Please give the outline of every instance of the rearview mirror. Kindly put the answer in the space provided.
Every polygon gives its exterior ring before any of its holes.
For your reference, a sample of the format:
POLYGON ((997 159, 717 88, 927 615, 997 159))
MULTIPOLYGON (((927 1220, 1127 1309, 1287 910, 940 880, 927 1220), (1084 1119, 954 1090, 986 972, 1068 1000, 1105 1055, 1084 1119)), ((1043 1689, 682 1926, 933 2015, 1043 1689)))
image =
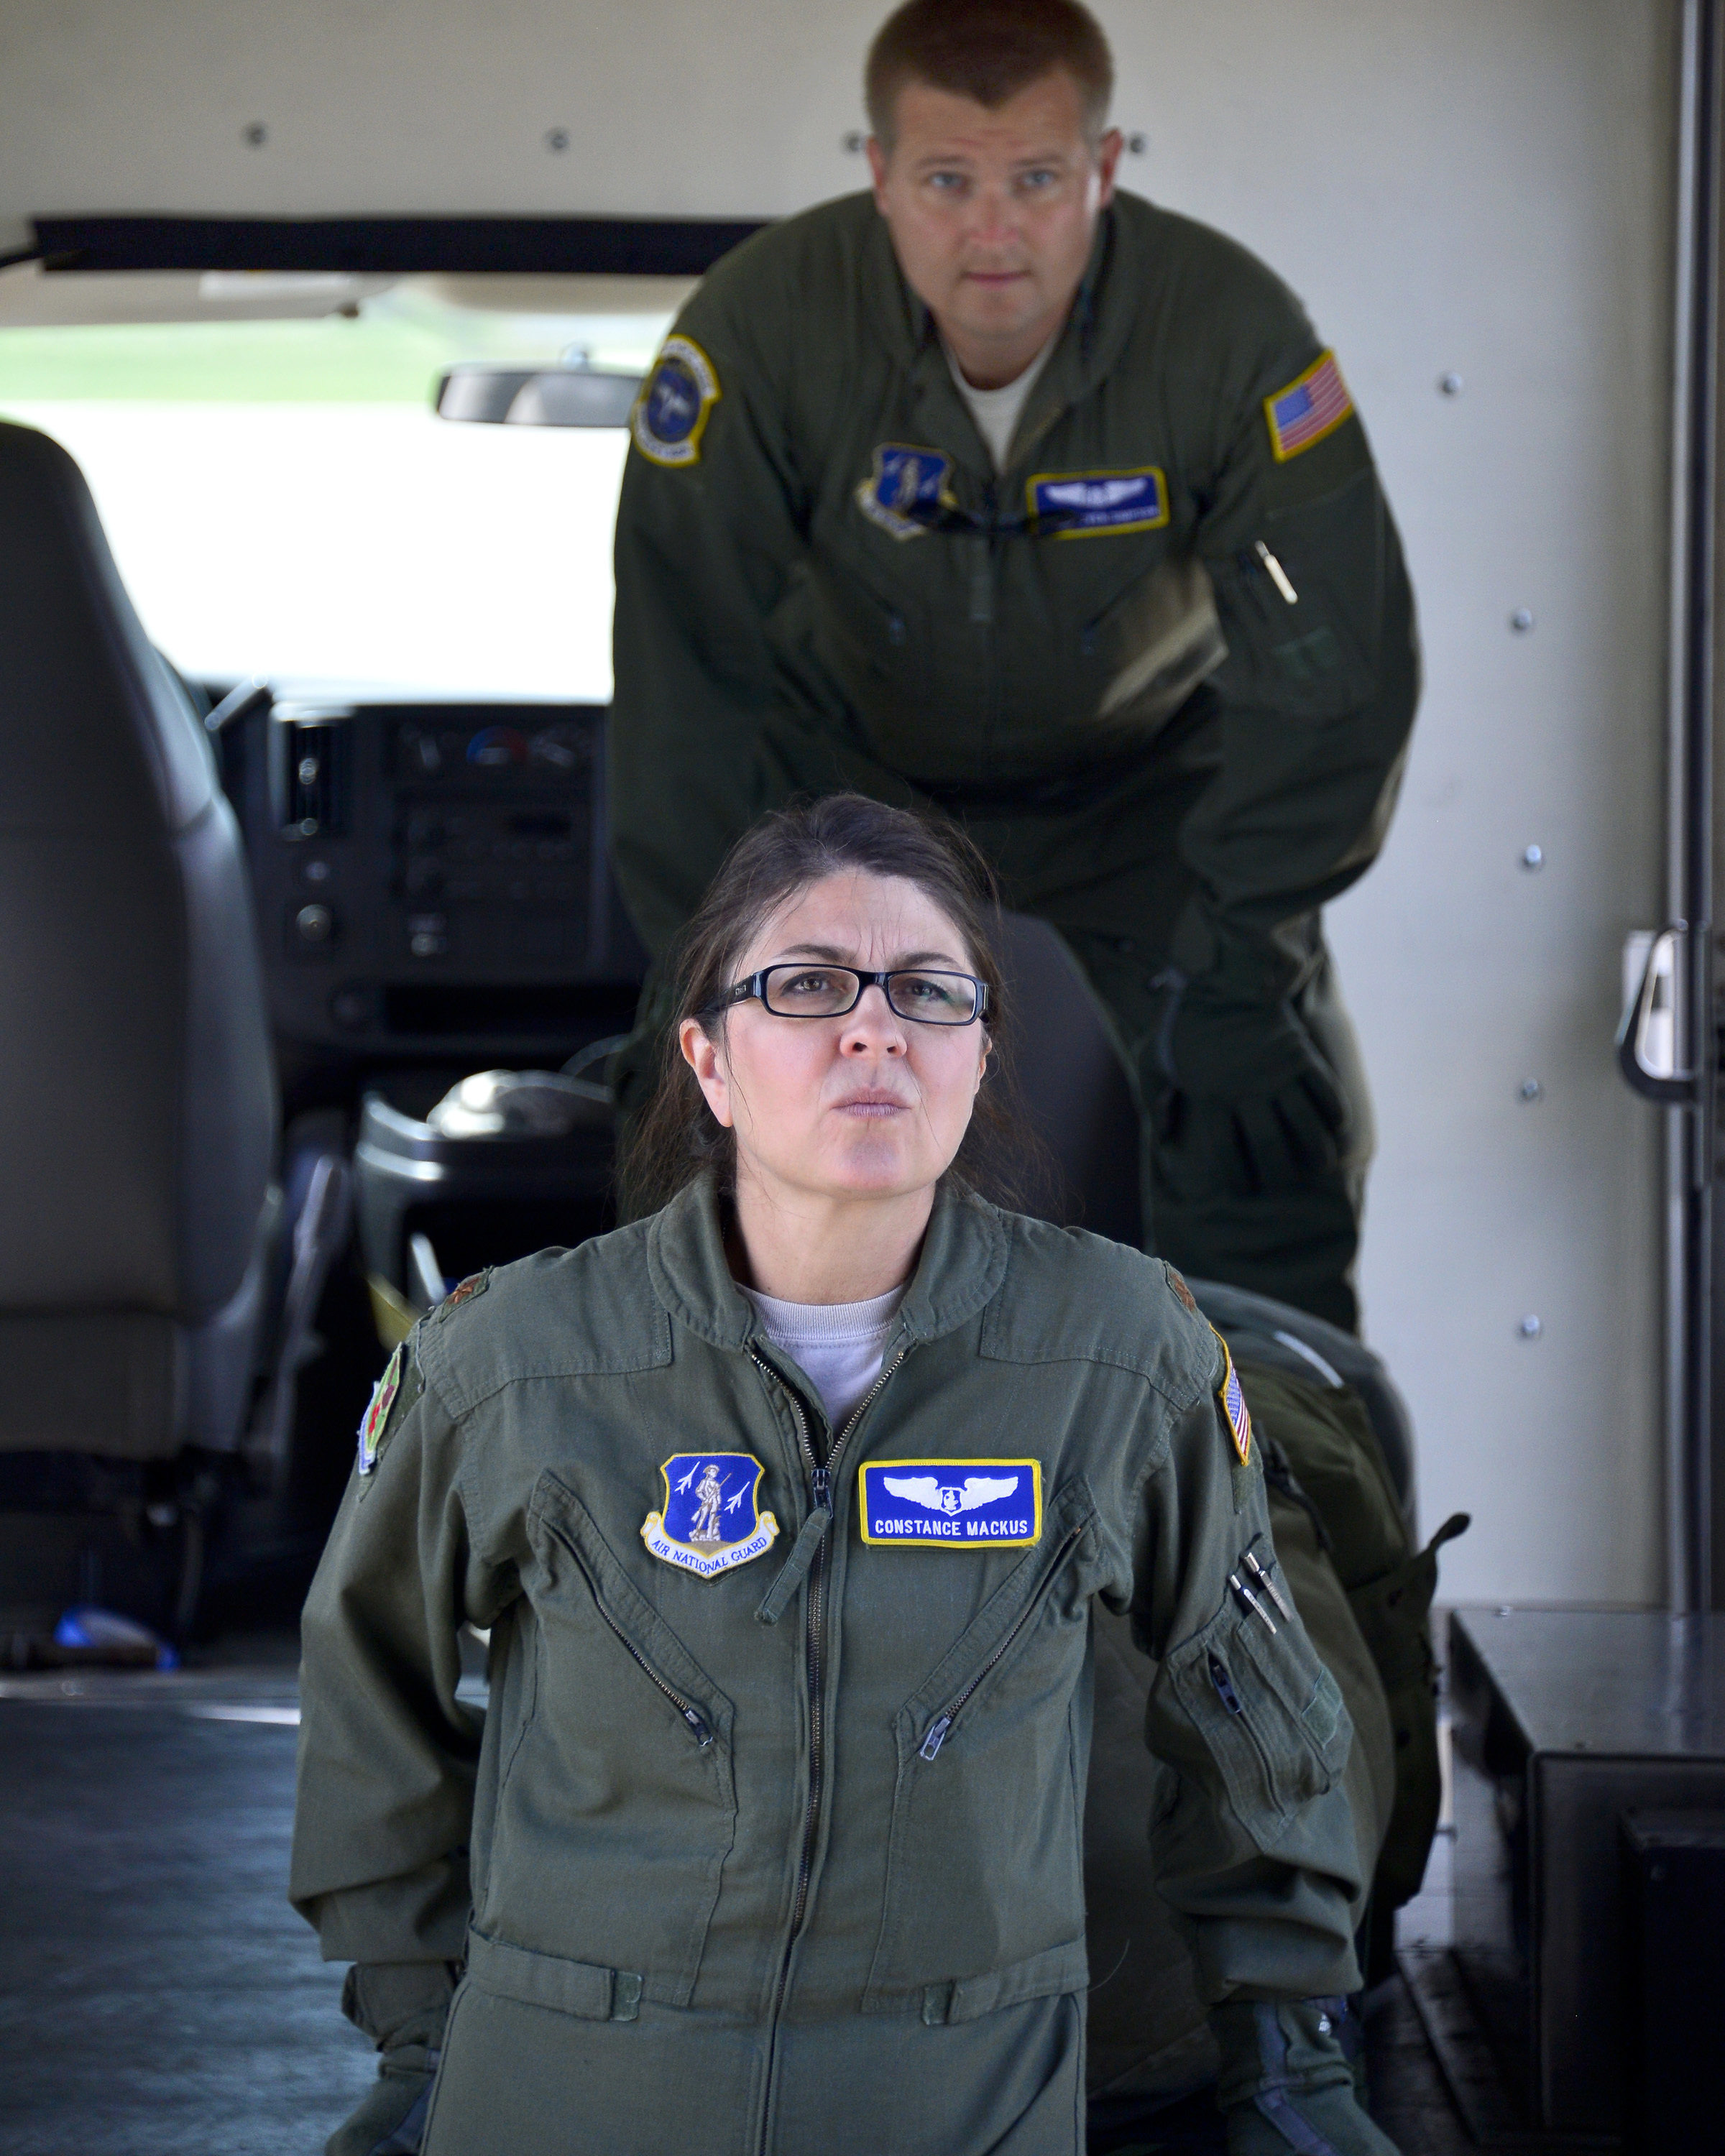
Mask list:
POLYGON ((441 375, 434 404, 439 418, 459 422, 584 428, 624 428, 640 387, 641 377, 633 373, 575 367, 531 371, 475 364, 454 367, 441 375))

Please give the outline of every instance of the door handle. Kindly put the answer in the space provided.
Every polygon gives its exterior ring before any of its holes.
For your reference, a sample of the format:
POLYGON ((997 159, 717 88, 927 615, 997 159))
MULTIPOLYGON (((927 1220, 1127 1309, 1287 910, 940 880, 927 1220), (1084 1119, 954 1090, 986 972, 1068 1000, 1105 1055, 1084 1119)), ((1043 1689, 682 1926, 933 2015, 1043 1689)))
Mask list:
POLYGON ((1694 1105, 1699 1099, 1699 1070, 1676 1068, 1682 968, 1689 957, 1690 930, 1686 922, 1671 922, 1650 938, 1637 985, 1627 1002, 1616 1038, 1617 1059, 1621 1073, 1631 1088, 1646 1098, 1666 1105, 1694 1105), (1647 1060, 1660 980, 1667 983, 1666 1011, 1671 1029, 1670 1068, 1661 1068, 1647 1060))

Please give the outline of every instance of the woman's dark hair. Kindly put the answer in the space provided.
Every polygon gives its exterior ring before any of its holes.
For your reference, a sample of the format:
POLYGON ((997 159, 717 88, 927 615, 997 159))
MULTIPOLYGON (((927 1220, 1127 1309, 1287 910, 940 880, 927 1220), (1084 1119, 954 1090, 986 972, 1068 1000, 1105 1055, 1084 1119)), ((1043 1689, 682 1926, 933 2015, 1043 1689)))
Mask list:
POLYGON ((619 1177, 627 1216, 655 1211, 706 1168, 715 1170, 722 1189, 730 1188, 736 1167, 733 1134, 715 1120, 678 1044, 678 1029, 686 1018, 700 1019, 710 1035, 722 1032, 726 1014, 714 1007, 759 928, 782 905, 827 877, 851 871, 901 879, 918 888, 957 928, 988 993, 989 1071, 952 1171, 969 1185, 1008 1204, 1019 1197, 1019 1179, 1040 1162, 1040 1147, 1019 1114, 1004 1057, 1009 1029, 994 934, 1000 906, 993 875, 980 852, 955 825, 850 793, 793 804, 762 818, 733 845, 676 947, 671 980, 672 995, 653 1090, 641 1116, 625 1137, 619 1177))

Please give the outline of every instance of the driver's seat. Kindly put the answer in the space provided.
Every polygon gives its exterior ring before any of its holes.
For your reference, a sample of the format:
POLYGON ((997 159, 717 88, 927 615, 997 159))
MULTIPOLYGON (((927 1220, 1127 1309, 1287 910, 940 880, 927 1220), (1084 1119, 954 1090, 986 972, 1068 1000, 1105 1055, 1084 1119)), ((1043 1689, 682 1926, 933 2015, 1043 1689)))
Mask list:
POLYGON ((260 1254, 277 1131, 277 1097, 252 903, 237 824, 218 784, 209 741, 178 682, 149 644, 121 585, 83 477, 71 457, 39 431, 0 423, 0 1452, 75 1453, 137 1460, 238 1447, 255 1358, 263 1270, 260 1254))

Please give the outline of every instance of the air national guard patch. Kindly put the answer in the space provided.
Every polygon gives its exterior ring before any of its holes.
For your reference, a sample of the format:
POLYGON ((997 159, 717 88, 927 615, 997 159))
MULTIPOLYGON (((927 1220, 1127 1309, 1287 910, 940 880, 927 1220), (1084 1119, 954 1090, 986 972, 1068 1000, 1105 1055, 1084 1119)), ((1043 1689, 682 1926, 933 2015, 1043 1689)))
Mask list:
POLYGON ((935 450, 884 443, 875 449, 873 474, 858 487, 855 498, 865 516, 899 540, 922 536, 942 511, 957 506, 948 483, 952 460, 935 450))
POLYGON ((859 1471, 859 1510, 862 1539, 865 1543, 980 1548, 1032 1546, 1041 1538, 1042 1507, 1040 1462, 1034 1459, 934 1460, 868 1461, 859 1471))
POLYGON ((400 1386, 403 1361, 403 1346, 396 1346, 382 1375, 375 1388, 358 1432, 357 1473, 362 1476, 370 1475, 376 1465, 379 1444, 400 1386))
POLYGON ((1250 1466, 1251 1453, 1251 1422, 1243 1393, 1225 1339, 1216 1334, 1224 1356, 1224 1374, 1216 1389, 1241 1464, 1250 1466))
POLYGON ((1354 409, 1332 352, 1325 352, 1313 365, 1286 387, 1263 400, 1274 455, 1278 462, 1288 460, 1334 431, 1353 415, 1354 409))
POLYGON ((649 1552, 658 1558, 707 1579, 766 1553, 780 1531, 774 1515, 757 1510, 757 1490, 764 1471, 762 1463, 747 1453, 712 1451, 672 1455, 660 1468, 665 1491, 663 1510, 649 1512, 639 1532, 649 1552))
POLYGON ((651 461, 673 468, 692 465, 699 460, 701 439, 711 407, 721 394, 716 370, 701 347, 685 336, 669 336, 631 412, 630 429, 636 445, 651 461))
POLYGON ((1162 528, 1171 521, 1166 476, 1159 468, 1147 467, 1132 470, 1034 475, 1027 483, 1027 511, 1040 531, 1063 539, 1108 533, 1118 535, 1162 528))

